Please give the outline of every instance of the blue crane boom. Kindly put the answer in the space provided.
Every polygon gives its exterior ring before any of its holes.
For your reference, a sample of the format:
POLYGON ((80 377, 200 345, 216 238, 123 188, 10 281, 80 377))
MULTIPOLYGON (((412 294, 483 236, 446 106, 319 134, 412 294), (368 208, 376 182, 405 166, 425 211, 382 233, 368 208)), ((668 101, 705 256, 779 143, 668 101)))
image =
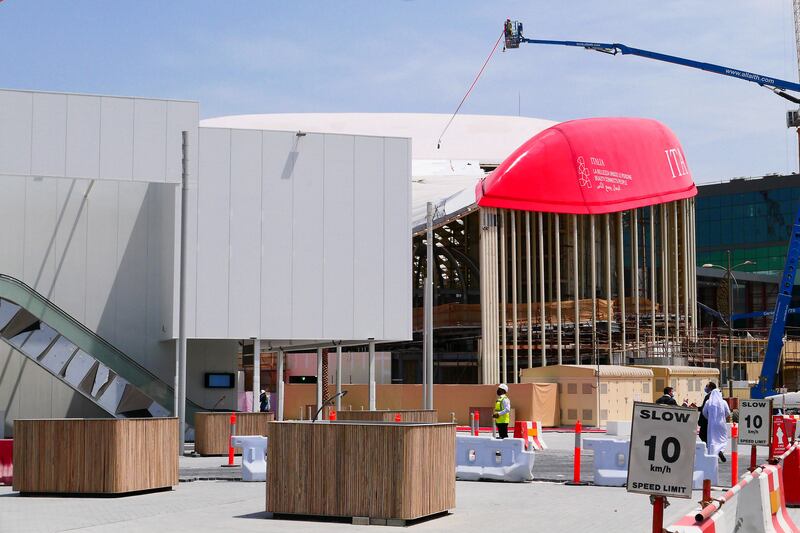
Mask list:
MULTIPOLYGON (((505 48, 510 49, 518 48, 521 43, 577 47, 609 54, 632 55, 697 69, 754 83, 767 88, 787 100, 800 104, 800 98, 789 94, 784 91, 800 92, 800 84, 759 74, 723 66, 650 51, 631 47, 620 43, 602 43, 582 41, 530 39, 523 36, 523 24, 517 21, 506 20, 504 26, 505 48)), ((800 209, 793 222, 786 261, 780 281, 764 359, 758 382, 751 389, 751 397, 759 399, 775 393, 775 384, 781 356, 787 313, 788 315, 800 252, 800 209)))

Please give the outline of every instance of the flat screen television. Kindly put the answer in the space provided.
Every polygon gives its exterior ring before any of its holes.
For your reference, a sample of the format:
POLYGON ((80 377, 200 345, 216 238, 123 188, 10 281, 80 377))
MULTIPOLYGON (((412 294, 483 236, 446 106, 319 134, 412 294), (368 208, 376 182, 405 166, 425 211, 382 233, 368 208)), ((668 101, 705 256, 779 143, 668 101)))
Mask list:
POLYGON ((205 373, 205 388, 235 388, 235 378, 233 373, 205 373))

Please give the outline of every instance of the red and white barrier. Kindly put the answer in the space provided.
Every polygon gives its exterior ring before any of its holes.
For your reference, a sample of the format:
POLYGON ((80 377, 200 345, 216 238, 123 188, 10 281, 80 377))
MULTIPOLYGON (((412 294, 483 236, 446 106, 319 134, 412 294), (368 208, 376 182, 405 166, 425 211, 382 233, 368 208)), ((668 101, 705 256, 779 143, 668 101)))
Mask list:
POLYGON ((758 470, 758 474, 753 476, 755 481, 750 483, 742 489, 737 509, 736 517, 737 525, 741 524, 740 530, 769 533, 786 533, 800 531, 789 516, 786 508, 781 465, 766 465, 758 470))
POLYGON ((516 421, 514 429, 514 438, 521 438, 525 440, 527 450, 533 449, 540 451, 547 448, 547 447, 542 438, 542 427, 540 421, 516 421))
POLYGON ((13 466, 12 462, 13 458, 13 439, 0 439, 0 485, 12 485, 13 477, 13 466))
POLYGON ((666 530, 672 533, 697 533, 701 532, 710 533, 728 532, 733 531, 736 525, 738 503, 742 489, 753 481, 762 472, 760 468, 752 473, 747 474, 735 485, 719 498, 712 501, 707 505, 688 514, 666 530))

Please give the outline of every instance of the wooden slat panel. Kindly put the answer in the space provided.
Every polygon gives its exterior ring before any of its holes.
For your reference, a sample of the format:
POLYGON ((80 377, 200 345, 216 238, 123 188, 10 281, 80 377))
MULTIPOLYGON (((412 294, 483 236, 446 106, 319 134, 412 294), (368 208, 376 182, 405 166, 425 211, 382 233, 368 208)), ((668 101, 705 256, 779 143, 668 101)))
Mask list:
POLYGON ((289 514, 410 520, 448 510, 455 506, 455 426, 451 424, 388 424, 278 422, 269 424, 267 511, 280 514, 289 514))
POLYGON ((63 419, 15 420, 14 471, 13 490, 29 493, 122 493, 170 487, 178 484, 178 422, 176 418, 155 418, 151 419, 63 419))
POLYGON ((433 423, 438 423, 438 412, 435 410, 390 410, 360 411, 350 410, 348 411, 337 411, 337 420, 348 421, 375 421, 394 422, 396 414, 400 414, 402 422, 433 423))
MULTIPOLYGON (((195 451, 201 455, 226 455, 228 452, 230 432, 230 418, 231 412, 201 412, 195 414, 195 451)), ((274 420, 274 412, 266 412, 262 413, 236 413, 236 435, 259 435, 266 436, 268 423, 274 420)), ((235 454, 241 454, 241 448, 235 448, 235 454)))

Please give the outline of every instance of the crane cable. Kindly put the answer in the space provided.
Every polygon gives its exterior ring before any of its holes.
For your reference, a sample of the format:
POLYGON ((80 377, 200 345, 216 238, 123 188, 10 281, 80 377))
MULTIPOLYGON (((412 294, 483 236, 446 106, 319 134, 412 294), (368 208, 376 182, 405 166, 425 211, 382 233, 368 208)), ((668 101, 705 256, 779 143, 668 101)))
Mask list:
POLYGON ((505 33, 505 26, 503 31, 497 40, 492 49, 469 88, 461 100, 455 111, 450 118, 447 124, 440 135, 437 144, 437 149, 440 149, 442 139, 448 129, 464 103, 474 88, 501 41, 504 37, 505 33))

